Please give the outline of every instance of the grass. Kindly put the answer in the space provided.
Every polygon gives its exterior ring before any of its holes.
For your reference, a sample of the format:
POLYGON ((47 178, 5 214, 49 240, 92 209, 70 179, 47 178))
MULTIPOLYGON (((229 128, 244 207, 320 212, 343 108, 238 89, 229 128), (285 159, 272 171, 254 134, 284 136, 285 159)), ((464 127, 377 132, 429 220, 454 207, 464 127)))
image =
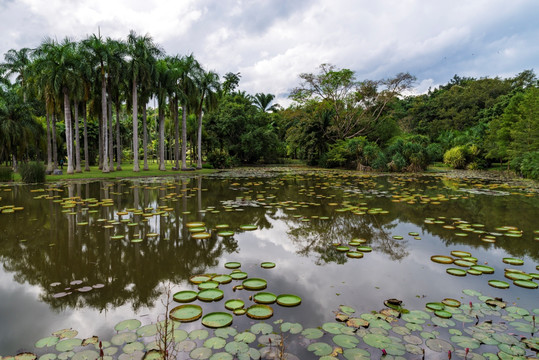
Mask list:
MULTIPOLYGON (((52 182, 62 180, 91 179, 110 179, 121 178, 144 177, 153 177, 172 176, 182 174, 205 174, 217 171, 213 169, 204 169, 192 171, 175 171, 171 170, 174 165, 174 161, 167 161, 166 165, 167 169, 166 171, 159 171, 157 162, 148 164, 149 170, 144 172, 142 169, 142 164, 140 164, 141 171, 137 172, 133 172, 133 163, 123 163, 121 171, 112 171, 108 173, 104 173, 96 167, 91 167, 89 172, 83 170, 82 173, 66 174, 67 166, 66 166, 61 170, 65 173, 62 175, 46 175, 46 182, 52 182)), ((14 181, 18 182, 22 181, 21 177, 19 173, 14 173, 14 181)))

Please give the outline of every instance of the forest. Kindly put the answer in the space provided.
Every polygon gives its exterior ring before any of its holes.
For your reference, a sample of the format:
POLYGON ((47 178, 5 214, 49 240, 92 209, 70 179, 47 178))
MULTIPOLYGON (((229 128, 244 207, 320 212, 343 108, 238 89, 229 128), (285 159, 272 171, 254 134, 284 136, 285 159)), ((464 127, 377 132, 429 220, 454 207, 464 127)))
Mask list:
POLYGON ((291 104, 285 108, 274 102, 275 95, 267 93, 250 94, 240 90, 241 73, 228 72, 222 76, 204 67, 193 54, 169 54, 148 35, 139 35, 132 30, 125 39, 113 39, 93 34, 81 40, 47 38, 35 48, 10 49, 5 55, 0 67, 0 161, 5 169, 17 170, 20 165, 34 163, 50 173, 64 164, 68 174, 86 171, 96 166, 104 173, 119 170, 127 164, 136 172, 147 170, 149 161, 157 161, 160 170, 182 170, 205 167, 222 168, 252 164, 286 163, 297 160, 312 166, 353 169, 363 171, 418 172, 433 164, 459 169, 484 169, 495 168, 512 171, 520 176, 539 179, 539 82, 533 70, 525 70, 510 78, 490 77, 474 78, 455 75, 449 82, 418 95, 412 93, 416 78, 405 72, 381 80, 358 79, 355 71, 330 64, 322 64, 312 72, 298 74, 297 86, 289 91, 291 104))

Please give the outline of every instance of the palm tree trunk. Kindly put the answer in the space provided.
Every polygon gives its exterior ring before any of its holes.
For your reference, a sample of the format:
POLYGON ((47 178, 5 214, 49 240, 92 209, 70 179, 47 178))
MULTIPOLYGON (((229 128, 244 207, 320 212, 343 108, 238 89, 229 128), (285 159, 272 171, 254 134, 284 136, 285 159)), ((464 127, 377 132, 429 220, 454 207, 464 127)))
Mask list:
POLYGON ((200 111, 198 118, 198 128, 197 147, 197 169, 202 169, 202 162, 201 149, 202 129, 202 111, 200 111))
POLYGON ((102 129, 103 133, 103 147, 102 168, 102 172, 106 173, 110 172, 108 160, 109 155, 108 140, 108 132, 107 109, 107 100, 106 85, 105 76, 103 72, 102 74, 101 97, 102 117, 102 121, 103 125, 102 129))
POLYGON ((159 166, 159 170, 164 171, 166 170, 165 163, 165 159, 164 138, 164 110, 162 105, 160 105, 159 108, 159 157, 160 161, 159 166))
POLYGON ((99 136, 98 135, 99 142, 98 140, 99 146, 98 169, 101 170, 103 169, 103 130, 102 113, 98 113, 98 130, 99 136))
POLYGON ((85 171, 90 171, 89 162, 88 146, 87 127, 87 109, 86 102, 84 102, 83 105, 83 109, 84 129, 84 149, 85 167, 85 171))
POLYGON ((122 154, 120 134, 120 106, 119 101, 116 105, 116 136, 117 156, 117 164, 116 168, 117 172, 122 170, 121 165, 121 154, 122 154))
POLYGON ((53 170, 57 169, 58 159, 57 143, 56 132, 56 116, 53 110, 52 117, 52 127, 51 131, 52 141, 52 149, 53 161, 54 165, 53 166, 53 170))
POLYGON ((75 168, 75 172, 80 173, 82 172, 81 167, 80 146, 79 124, 78 113, 78 102, 75 102, 74 106, 75 122, 75 157, 76 163, 75 168))
POLYGON ((47 129, 46 127, 47 143, 47 165, 46 172, 48 173, 52 173, 53 169, 52 158, 51 138, 50 119, 50 115, 48 111, 46 111, 46 123, 47 129))
MULTIPOLYGON (((136 77, 134 76, 133 80, 132 91, 133 113, 133 172, 139 172, 140 170, 139 166, 138 147, 138 107, 137 86, 136 77)), ((144 129, 145 132, 145 126, 144 129)))
POLYGON ((73 174, 74 172, 73 166, 72 149, 73 143, 72 139, 71 120, 71 115, 70 102, 69 97, 66 90, 64 90, 64 108, 65 130, 66 134, 67 160, 67 174, 73 174))
POLYGON ((181 152, 182 170, 186 170, 187 166, 186 161, 187 139, 187 131, 186 127, 187 117, 187 105, 184 103, 182 107, 182 145, 181 152))
POLYGON ((178 100, 176 96, 174 99, 174 115, 175 137, 174 155, 175 163, 175 169, 178 170, 179 168, 179 129, 178 108, 178 100))
POLYGON ((109 134, 108 139, 109 145, 108 150, 109 148, 109 171, 114 171, 114 158, 113 137, 113 129, 112 108, 112 103, 111 98, 109 95, 107 110, 108 108, 108 126, 109 134))
POLYGON ((147 133, 147 119, 146 104, 144 104, 142 109, 143 111, 143 153, 144 153, 143 158, 144 164, 143 163, 143 168, 144 172, 149 170, 147 159, 147 138, 148 140, 147 133))

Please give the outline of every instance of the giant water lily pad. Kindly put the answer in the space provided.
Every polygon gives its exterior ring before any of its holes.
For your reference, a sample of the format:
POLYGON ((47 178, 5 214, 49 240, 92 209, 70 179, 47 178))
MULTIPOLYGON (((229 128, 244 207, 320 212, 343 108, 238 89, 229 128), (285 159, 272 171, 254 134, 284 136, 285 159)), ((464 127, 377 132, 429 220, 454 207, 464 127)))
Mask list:
POLYGON ((275 302, 277 298, 278 297, 274 294, 269 292, 259 292, 253 296, 253 300, 257 303, 266 304, 271 304, 275 302))
POLYGON ((528 280, 515 280, 514 279, 513 284, 518 286, 521 287, 531 289, 537 289, 539 286, 539 284, 535 283, 534 281, 528 280))
POLYGON ((504 258, 501 260, 505 263, 516 266, 519 266, 524 264, 524 261, 520 259, 507 257, 505 258, 504 258))
POLYGON ((232 269, 236 269, 241 267, 241 263, 239 262, 228 262, 224 264, 225 268, 232 269))
POLYGON ((139 320, 135 319, 128 319, 130 320, 126 320, 122 321, 115 325, 115 327, 114 327, 116 331, 130 330, 134 330, 140 327, 141 323, 139 320))
POLYGON ((208 302, 213 301, 217 301, 223 298, 224 294, 223 290, 217 289, 206 289, 201 291, 200 291, 197 296, 199 300, 208 302))
POLYGON ((189 357, 192 359, 209 359, 212 354, 212 353, 211 349, 204 347, 200 347, 195 349, 190 352, 189 357))
POLYGON ((232 311, 243 308, 245 304, 243 300, 239 299, 230 299, 232 300, 227 300, 225 303, 225 308, 232 311))
POLYGON ((352 349, 345 349, 343 352, 343 356, 348 360, 367 360, 371 359, 371 355, 367 350, 356 348, 352 349))
POLYGON ((454 261, 455 260, 451 257, 443 255, 433 255, 435 256, 431 256, 431 261, 438 263, 445 264, 452 264, 454 261))
POLYGON ((263 279, 259 278, 251 278, 244 280, 242 283, 243 287, 248 290, 261 290, 267 287, 267 281, 263 279))
POLYGON ((246 315, 251 318, 256 319, 266 319, 272 316, 273 314, 273 309, 267 305, 261 304, 251 305, 247 310, 246 315))
POLYGON ((300 304, 302 300, 299 296, 290 294, 282 294, 278 296, 277 295, 276 303, 282 306, 291 307, 296 306, 300 304))
POLYGON ((204 325, 211 328, 219 328, 228 326, 232 323, 233 317, 231 314, 222 312, 215 312, 207 314, 203 317, 201 321, 203 325, 204 325))
POLYGON ((187 304, 185 305, 181 305, 172 309, 170 312, 169 317, 173 320, 183 322, 188 322, 196 320, 202 316, 202 309, 199 305, 187 304))
POLYGON ((198 288, 199 290, 212 289, 218 288, 220 283, 216 281, 211 280, 198 284, 198 288))
POLYGON ((448 274, 456 276, 466 276, 467 273, 466 270, 455 268, 447 268, 446 271, 448 274))
POLYGON ((234 280, 242 280, 247 278, 248 276, 248 274, 244 272, 240 271, 235 271, 237 272, 231 272, 229 276, 234 280))
POLYGON ((204 341, 203 346, 210 349, 223 349, 226 344, 226 340, 220 337, 213 337, 204 341))
POLYGON ((197 285, 203 282, 205 282, 211 280, 211 276, 209 275, 194 275, 189 278, 190 282, 197 285))
POLYGON ((184 303, 192 302, 192 301, 196 300, 198 293, 198 292, 191 290, 183 290, 185 291, 180 291, 174 294, 173 296, 173 300, 177 302, 184 303))
MULTIPOLYGON (((61 341, 56 344, 56 350, 60 352, 64 352, 73 350, 76 347, 81 346, 82 342, 82 340, 77 338, 72 338, 70 339, 66 339, 61 341)), ((136 339, 136 334, 135 337, 136 339)))
POLYGON ((302 331, 302 335, 306 338, 312 340, 321 338, 324 334, 320 329, 314 328, 307 328, 302 331))
POLYGON ((253 325, 250 329, 250 331, 254 334, 262 334, 266 335, 271 333, 273 330, 273 329, 272 325, 263 322, 259 322, 259 323, 253 325))
POLYGON ((244 224, 246 225, 241 225, 240 228, 241 229, 245 231, 252 231, 257 229, 257 226, 256 225, 248 224, 244 224))
POLYGON ((497 280, 490 280, 489 279, 488 284, 493 287, 502 289, 506 289, 510 287, 509 283, 503 281, 497 280))
POLYGON ((271 262, 262 262, 261 265, 262 268, 266 269, 270 269, 275 267, 276 265, 275 263, 271 262))
POLYGON ((488 266, 484 265, 473 265, 472 264, 471 269, 479 271, 482 273, 487 274, 491 274, 495 271, 493 267, 488 266))
POLYGON ((232 279, 230 275, 223 274, 221 275, 217 275, 213 277, 212 276, 212 281, 215 281, 219 283, 220 284, 225 284, 230 283, 232 279))
POLYGON ((454 348, 452 344, 442 339, 432 338, 434 339, 427 339, 425 343, 428 348, 434 351, 439 352, 446 353, 449 351, 454 351, 454 348))

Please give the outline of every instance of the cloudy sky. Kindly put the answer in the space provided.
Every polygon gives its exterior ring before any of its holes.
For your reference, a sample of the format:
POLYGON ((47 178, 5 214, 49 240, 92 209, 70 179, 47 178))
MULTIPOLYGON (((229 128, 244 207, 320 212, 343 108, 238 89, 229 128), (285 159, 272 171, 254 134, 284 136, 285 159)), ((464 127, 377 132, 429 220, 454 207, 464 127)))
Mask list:
POLYGON ((241 72, 240 88, 250 93, 262 92, 276 94, 280 103, 286 105, 285 98, 291 89, 298 84, 298 73, 315 72, 321 63, 329 63, 356 71, 358 79, 378 79, 392 76, 400 72, 409 72, 417 77, 415 92, 424 92, 431 86, 443 85, 456 74, 463 76, 512 76, 526 69, 539 69, 539 0, 266 0, 0 0, 0 55, 12 48, 36 47, 46 35, 61 39, 67 35, 77 40, 100 30, 102 35, 125 39, 131 28, 140 34, 148 33, 170 54, 194 53, 206 68, 215 70, 222 75, 228 72, 241 72))

